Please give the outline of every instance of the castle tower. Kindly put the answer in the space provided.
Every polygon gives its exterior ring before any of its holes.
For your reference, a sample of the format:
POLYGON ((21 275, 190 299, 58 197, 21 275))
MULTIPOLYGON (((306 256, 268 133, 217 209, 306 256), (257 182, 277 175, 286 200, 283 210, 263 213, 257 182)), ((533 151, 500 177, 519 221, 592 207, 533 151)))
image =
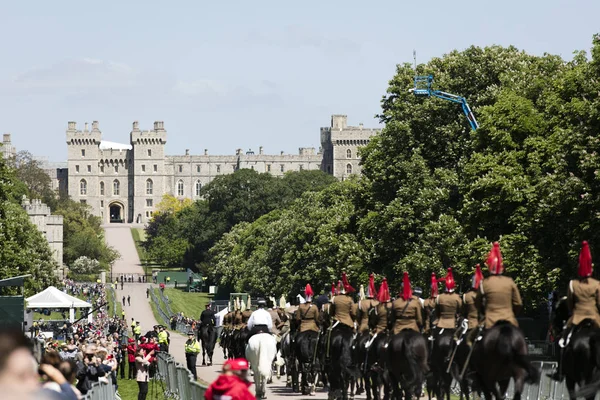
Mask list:
POLYGON ((68 192, 73 200, 88 204, 92 207, 93 215, 100 215, 101 208, 98 189, 99 183, 99 172, 100 144, 102 135, 97 121, 92 122, 91 130, 90 131, 86 122, 83 130, 77 130, 76 122, 70 121, 66 133, 66 139, 68 151, 68 176, 67 180, 68 184, 68 192))
POLYGON ((130 136, 133 164, 131 170, 130 180, 133 184, 133 191, 134 195, 132 215, 134 223, 148 223, 155 208, 162 199, 163 194, 171 192, 165 164, 165 147, 167 134, 163 121, 155 121, 153 130, 143 131, 139 129, 139 124, 135 120, 130 136))

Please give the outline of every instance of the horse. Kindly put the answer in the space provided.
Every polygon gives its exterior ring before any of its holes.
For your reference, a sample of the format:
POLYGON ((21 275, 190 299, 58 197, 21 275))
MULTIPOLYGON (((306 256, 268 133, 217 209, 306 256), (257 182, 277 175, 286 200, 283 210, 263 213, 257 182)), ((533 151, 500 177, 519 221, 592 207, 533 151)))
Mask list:
POLYGON ((405 329, 396 334, 391 337, 387 350, 388 364, 388 369, 391 381, 391 387, 396 399, 402 399, 402 391, 409 400, 413 396, 420 398, 424 380, 428 370, 427 359, 428 361, 428 350, 426 340, 422 334, 411 329, 405 329))
POLYGON ((277 350, 277 345, 275 337, 268 333, 259 333, 254 335, 249 339, 245 349, 245 355, 250 363, 253 372, 256 390, 256 399, 266 399, 266 382, 270 379, 272 371, 271 369, 272 363, 276 356, 277 350))
POLYGON ((316 373, 315 369, 317 344, 319 332, 311 331, 305 331, 297 333, 295 343, 295 353, 296 359, 300 368, 301 378, 301 387, 303 395, 307 395, 314 394, 316 384, 315 377, 316 373))
MULTIPOLYGON (((571 399, 576 399, 575 386, 577 385, 582 388, 594 382, 594 373, 598 371, 598 364, 600 361, 597 357, 597 353, 600 352, 600 348, 596 348, 597 344, 598 331, 593 325, 591 320, 586 319, 572 329, 568 334, 570 337, 569 343, 561 351, 561 357, 560 364, 562 372, 565 378, 567 388, 571 399)), ((563 333, 560 328, 564 326, 569 316, 568 309, 566 305, 566 298, 561 298, 555 304, 553 308, 553 315, 552 326, 557 334, 556 337, 560 337, 563 333)), ((587 396, 588 399, 593 399, 596 394, 587 396)), ((567 340, 565 335, 563 340, 567 340)))
POLYGON ((199 331, 198 335, 201 341, 203 354, 202 365, 206 365, 211 366, 212 362, 213 355, 216 342, 216 331, 213 325, 209 324, 202 324, 199 331), (208 356, 208 365, 205 360, 206 356, 208 356))
POLYGON ((521 395, 525 382, 536 383, 539 379, 540 372, 532 366, 528 359, 527 347, 523 333, 519 328, 506 321, 498 321, 493 327, 485 331, 481 340, 473 344, 474 369, 479 383, 486 399, 492 399, 492 394, 497 399, 501 399, 506 392, 511 378, 514 380, 514 399, 521 399, 521 395))
POLYGON ((431 355, 431 359, 430 366, 433 379, 436 384, 435 386, 436 392, 436 399, 441 400, 445 397, 450 400, 452 382, 453 378, 451 374, 447 372, 451 354, 454 348, 454 329, 442 329, 437 329, 437 333, 433 342, 433 349, 431 355))
POLYGON ((223 353, 223 357, 226 361, 229 358, 228 351, 230 344, 232 332, 229 329, 224 327, 221 332, 219 340, 223 353))
POLYGON ((353 327, 348 326, 337 321, 328 333, 329 337, 329 346, 327 353, 329 360, 329 372, 328 376, 330 381, 329 400, 338 399, 348 400, 348 390, 351 379, 357 377, 358 373, 353 365, 352 358, 353 327))

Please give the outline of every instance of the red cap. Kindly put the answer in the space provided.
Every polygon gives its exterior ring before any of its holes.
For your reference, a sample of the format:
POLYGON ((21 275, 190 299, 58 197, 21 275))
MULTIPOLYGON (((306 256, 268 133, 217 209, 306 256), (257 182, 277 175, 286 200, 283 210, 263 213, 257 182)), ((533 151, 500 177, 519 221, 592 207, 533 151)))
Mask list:
POLYGON ((403 280, 402 297, 405 301, 411 298, 412 297, 412 293, 411 286, 408 274, 409 273, 405 272, 403 274, 403 280))
POLYGON ((374 279, 374 275, 372 272, 369 276, 369 284, 367 289, 367 293, 366 297, 368 298, 372 298, 376 296, 376 293, 374 279))
POLYGON ((382 303, 389 302, 390 300, 390 295, 387 280, 387 278, 384 278, 380 286, 379 291, 377 297, 378 301, 382 303))
POLYGON ((500 249, 500 246, 498 242, 494 242, 493 246, 487 258, 486 263, 492 275, 499 275, 503 273, 504 269, 502 257, 500 249))
POLYGON ((141 337, 140 340, 141 343, 146 343, 147 339, 146 337, 141 337))
POLYGON ((306 301, 312 301, 312 296, 313 298, 314 293, 310 285, 311 284, 307 284, 305 288, 305 291, 306 301))
POLYGON ((438 285, 438 281, 434 272, 432 272, 431 277, 431 298, 435 298, 437 297, 439 292, 438 285))
POLYGON ((446 290, 449 292, 453 292, 455 288, 455 282, 453 277, 452 268, 448 268, 447 273, 445 280, 445 282, 446 290))
POLYGON ((480 264, 477 264, 476 267, 475 276, 474 274, 473 280, 472 287, 477 290, 479 287, 484 278, 483 274, 481 270, 480 264))
POLYGON ((592 274, 593 268, 592 263, 592 259, 590 249, 587 241, 583 241, 582 246, 579 257, 579 264, 578 273, 579 277, 583 278, 590 277, 592 274))
POLYGON ((136 341, 132 338, 129 338, 128 341, 129 343, 133 343, 136 341))
POLYGON ((343 272, 342 275, 342 282, 344 290, 344 293, 349 294, 355 292, 355 290, 349 283, 347 276, 345 272, 343 272))
POLYGON ((247 370, 249 369, 249 365, 247 360, 243 358, 239 358, 235 359, 230 359, 225 362, 224 367, 228 365, 229 369, 234 371, 247 370))

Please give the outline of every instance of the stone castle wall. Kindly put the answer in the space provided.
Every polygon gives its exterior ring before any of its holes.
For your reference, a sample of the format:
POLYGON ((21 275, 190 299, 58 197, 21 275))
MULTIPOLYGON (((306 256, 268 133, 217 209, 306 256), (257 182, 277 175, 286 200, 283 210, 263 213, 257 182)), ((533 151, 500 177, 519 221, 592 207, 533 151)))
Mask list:
POLYGON ((26 196, 23 195, 22 206, 29 216, 31 222, 36 226, 39 231, 43 233, 47 240, 52 251, 54 259, 59 267, 63 265, 63 216, 59 215, 52 215, 49 207, 38 199, 29 200, 26 196))

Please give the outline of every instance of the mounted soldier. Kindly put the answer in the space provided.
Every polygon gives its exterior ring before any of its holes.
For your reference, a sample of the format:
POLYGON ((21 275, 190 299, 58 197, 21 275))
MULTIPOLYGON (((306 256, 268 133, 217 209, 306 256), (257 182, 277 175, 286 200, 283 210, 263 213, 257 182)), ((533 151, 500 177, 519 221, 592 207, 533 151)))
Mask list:
POLYGON ((472 339, 471 334, 480 325, 479 314, 476 302, 477 293, 484 278, 481 269, 480 264, 477 264, 475 273, 472 279, 471 289, 461 297, 463 301, 462 316, 467 320, 467 331, 466 336, 468 345, 472 345, 472 339))
POLYGON ((438 281, 434 272, 432 272, 431 277, 431 288, 430 295, 429 299, 424 301, 424 322, 425 324, 424 333, 429 336, 432 332, 432 321, 435 320, 435 309, 437 298, 439 294, 438 281))
POLYGON ((307 284, 305 290, 306 302, 300 305, 295 315, 296 322, 299 327, 299 332, 296 337, 296 349, 295 353, 299 363, 302 375, 301 386, 303 395, 313 394, 315 389, 314 382, 314 375, 315 371, 314 366, 317 354, 316 351, 321 322, 318 307, 311 302, 314 294, 310 284, 307 284))
POLYGON ((340 288, 337 295, 332 298, 329 311, 335 321, 334 326, 338 324, 342 324, 354 330, 354 321, 356 318, 353 307, 355 303, 350 295, 356 291, 348 282, 345 271, 342 275, 342 282, 338 282, 338 288, 340 288))
POLYGON ((424 325, 422 305, 417 297, 413 295, 409 278, 408 273, 404 272, 403 276, 402 291, 396 300, 392 302, 392 311, 391 315, 393 323, 393 334, 397 334, 406 329, 412 330, 416 332, 420 332, 424 325))
POLYGON ((438 332, 445 329, 454 330, 456 327, 456 322, 462 307, 462 300, 460 296, 455 293, 455 281, 453 277, 452 268, 449 268, 445 280, 445 292, 437 297, 435 303, 436 320, 435 323, 438 332))
MULTIPOLYGON (((588 372, 592 370, 595 365, 590 365, 590 354, 593 360, 595 342, 590 342, 590 337, 600 329, 600 282, 592 277, 593 267, 590 249, 587 241, 583 241, 579 257, 578 279, 570 280, 566 298, 568 311, 571 315, 566 322, 566 327, 562 332, 559 342, 560 349, 559 365, 557 371, 549 376, 560 382, 565 374, 569 391, 572 389, 575 372, 580 372, 585 377, 589 378, 588 372), (577 350, 582 354, 576 354, 577 350)), ((575 378, 576 382, 581 385, 581 381, 575 378)), ((600 362, 596 360, 597 365, 600 362)))

